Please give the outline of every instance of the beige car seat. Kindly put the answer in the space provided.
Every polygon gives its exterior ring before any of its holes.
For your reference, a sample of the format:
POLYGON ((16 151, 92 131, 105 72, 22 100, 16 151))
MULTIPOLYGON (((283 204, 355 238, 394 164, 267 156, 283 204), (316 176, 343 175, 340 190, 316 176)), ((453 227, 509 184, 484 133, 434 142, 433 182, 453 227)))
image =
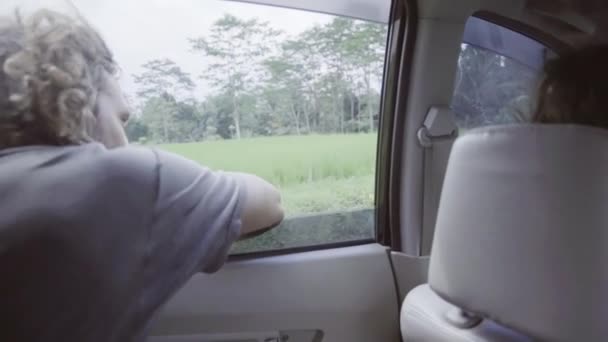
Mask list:
POLYGON ((473 130, 456 141, 451 154, 444 183, 431 256, 428 284, 414 289, 407 297, 402 308, 401 327, 405 342, 422 341, 608 341, 608 130, 570 125, 513 125, 473 130))

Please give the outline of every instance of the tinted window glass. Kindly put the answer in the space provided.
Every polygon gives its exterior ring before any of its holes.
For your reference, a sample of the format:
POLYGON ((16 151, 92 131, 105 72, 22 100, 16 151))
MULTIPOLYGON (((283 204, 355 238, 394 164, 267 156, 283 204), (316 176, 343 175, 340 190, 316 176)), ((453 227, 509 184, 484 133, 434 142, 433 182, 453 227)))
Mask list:
POLYGON ((471 18, 467 24, 459 58, 454 93, 451 106, 456 115, 458 127, 467 129, 481 126, 519 122, 528 120, 533 104, 535 89, 541 75, 542 65, 551 52, 541 44, 525 36, 495 24, 476 18, 471 18))

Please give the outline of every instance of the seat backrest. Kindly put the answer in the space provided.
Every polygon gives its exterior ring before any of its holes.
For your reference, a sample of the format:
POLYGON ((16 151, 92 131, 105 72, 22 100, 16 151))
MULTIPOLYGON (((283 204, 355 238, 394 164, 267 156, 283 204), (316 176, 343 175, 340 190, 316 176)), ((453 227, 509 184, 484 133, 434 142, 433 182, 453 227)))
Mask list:
MULTIPOLYGON (((403 310, 403 326, 405 337, 408 342, 408 327, 416 326, 416 336, 423 336, 411 313, 412 307, 431 308, 424 305, 421 293, 434 296, 455 310, 459 309, 481 319, 474 327, 481 327, 489 322, 514 333, 497 339, 464 334, 461 340, 490 341, 521 341, 526 336, 535 340, 566 341, 601 341, 608 335, 608 325, 604 321, 608 314, 608 269, 605 264, 608 257, 608 130, 570 125, 513 125, 473 130, 455 142, 447 169, 438 216, 430 264, 428 289, 413 291, 406 300, 403 310)), ((460 324, 444 319, 446 329, 460 324)), ((428 328, 437 330, 437 324, 425 324, 428 328)), ((476 332, 470 327, 461 328, 471 333, 476 332)))

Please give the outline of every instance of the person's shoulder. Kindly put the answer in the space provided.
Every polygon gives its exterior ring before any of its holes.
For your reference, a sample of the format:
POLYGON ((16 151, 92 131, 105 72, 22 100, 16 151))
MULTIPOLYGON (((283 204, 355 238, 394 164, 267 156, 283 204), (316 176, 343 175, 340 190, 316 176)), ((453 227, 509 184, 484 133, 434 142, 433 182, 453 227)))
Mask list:
POLYGON ((107 149, 102 144, 93 143, 82 145, 51 149, 48 153, 52 154, 52 158, 45 156, 47 166, 52 164, 54 170, 53 174, 57 174, 61 178, 74 178, 83 181, 89 179, 99 185, 111 185, 128 184, 132 187, 138 184, 145 186, 153 186, 158 176, 158 156, 153 149, 142 147, 128 146, 112 149, 107 149))
POLYGON ((123 206, 128 202, 145 202, 139 198, 153 198, 158 188, 158 163, 156 153, 151 149, 139 147, 126 147, 114 149, 106 149, 102 144, 90 143, 90 144, 67 146, 32 146, 0 151, 0 168, 3 172, 0 176, 0 190, 4 193, 36 193, 40 199, 58 197, 53 201, 47 201, 37 206, 56 207, 71 207, 76 206, 85 211, 102 203, 106 206, 112 205, 123 206), (137 196, 137 201, 132 200, 137 196))
POLYGON ((153 180, 157 175, 159 162, 157 152, 153 149, 144 147, 132 146, 127 146, 114 149, 105 149, 99 153, 95 160, 98 168, 102 169, 106 176, 115 179, 122 179, 127 182, 138 183, 144 181, 148 182, 153 180))
POLYGON ((135 146, 127 146, 113 149, 105 149, 98 161, 105 163, 110 167, 115 167, 131 169, 136 169, 142 167, 147 168, 157 163, 158 161, 158 156, 156 151, 151 148, 135 146))

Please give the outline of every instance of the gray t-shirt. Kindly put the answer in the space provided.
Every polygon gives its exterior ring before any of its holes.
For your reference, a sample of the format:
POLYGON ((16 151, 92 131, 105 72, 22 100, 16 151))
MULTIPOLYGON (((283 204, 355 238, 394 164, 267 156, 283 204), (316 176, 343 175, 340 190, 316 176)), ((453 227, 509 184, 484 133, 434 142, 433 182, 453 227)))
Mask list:
POLYGON ((211 171, 181 157, 154 149, 131 147, 109 150, 98 144, 66 147, 24 147, 0 151, 0 341, 131 341, 144 339, 147 325, 155 311, 196 272, 216 272, 224 263, 231 245, 239 236, 241 225, 240 216, 245 194, 234 178, 227 174, 211 171))

